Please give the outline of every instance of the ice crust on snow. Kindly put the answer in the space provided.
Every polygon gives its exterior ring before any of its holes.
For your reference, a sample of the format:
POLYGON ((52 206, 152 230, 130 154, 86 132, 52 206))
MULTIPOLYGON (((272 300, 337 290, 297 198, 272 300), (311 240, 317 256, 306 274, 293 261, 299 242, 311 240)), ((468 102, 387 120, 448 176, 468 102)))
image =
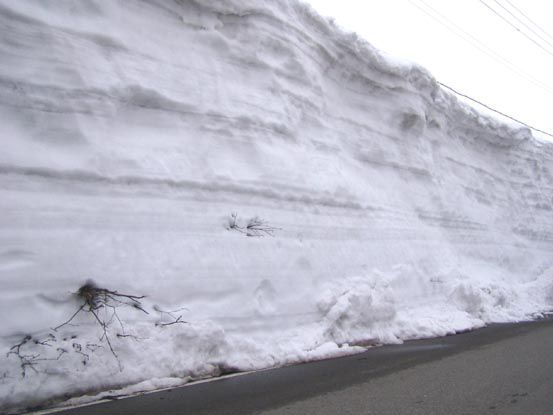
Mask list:
POLYGON ((229 0, 40 2, 0 0, 0 78, 0 268, 2 325, 0 329, 0 409, 5 412, 120 387, 135 392, 240 370, 253 370, 355 352, 363 345, 401 342, 407 339, 448 334, 494 322, 527 319, 553 307, 553 206, 552 191, 553 146, 535 140, 528 129, 483 115, 440 88, 431 75, 422 67, 391 59, 354 34, 344 32, 296 0, 229 0), (89 278, 105 288, 147 296, 143 303, 150 315, 122 308, 118 312, 128 337, 117 337, 118 325, 110 327, 116 358, 110 353, 100 328, 86 312, 58 331, 51 345, 25 344, 24 352, 41 358, 23 379, 19 360, 7 351, 27 335, 42 341, 80 306, 73 293, 89 278), (258 216, 277 229, 273 237, 249 237, 228 227, 232 211, 244 220, 258 216), (156 325, 166 317, 155 310, 177 310, 186 324, 156 325), (67 351, 56 361, 58 348, 67 351))

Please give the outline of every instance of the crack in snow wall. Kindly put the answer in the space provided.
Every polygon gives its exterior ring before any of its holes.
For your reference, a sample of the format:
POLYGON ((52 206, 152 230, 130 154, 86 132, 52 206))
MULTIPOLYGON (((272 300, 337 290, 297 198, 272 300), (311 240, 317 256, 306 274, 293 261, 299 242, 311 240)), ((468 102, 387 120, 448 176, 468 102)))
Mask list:
MULTIPOLYGON (((484 116, 441 89, 429 73, 419 66, 391 59, 355 35, 343 32, 298 1, 217 0, 48 2, 0 0, 0 247, 1 315, 7 316, 0 330, 0 346, 6 351, 28 335, 40 340, 75 311, 74 293, 88 277, 113 290, 147 295, 144 305, 151 314, 120 313, 129 337, 112 337, 119 364, 101 339, 101 330, 84 314, 56 335, 56 347, 67 351, 59 360, 42 360, 22 379, 20 363, 13 355, 1 357, 0 394, 3 411, 85 393, 136 384, 132 391, 185 383, 188 379, 286 364, 360 350, 350 344, 375 344, 446 334, 496 321, 514 321, 534 316, 553 305, 553 171, 553 146, 535 140, 527 129, 484 116), (229 225, 233 211, 244 228, 250 218, 260 217, 274 229, 274 237, 249 237, 229 225), (179 310, 187 324, 159 325, 157 310, 179 310), (95 345, 84 365, 82 351, 95 345)), ((50 352, 36 342, 26 352, 51 359, 50 352)))

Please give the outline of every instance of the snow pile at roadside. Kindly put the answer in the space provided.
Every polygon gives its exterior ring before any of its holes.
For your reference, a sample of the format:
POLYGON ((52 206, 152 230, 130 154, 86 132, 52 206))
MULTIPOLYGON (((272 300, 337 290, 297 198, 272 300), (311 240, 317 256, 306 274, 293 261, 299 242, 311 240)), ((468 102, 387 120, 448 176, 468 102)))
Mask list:
POLYGON ((232 0, 43 2, 38 0, 0 1, 0 76, 0 315, 4 316, 0 331, 0 409, 4 412, 122 387, 135 391, 178 385, 193 379, 353 353, 365 346, 447 334, 496 322, 531 318, 553 307, 553 199, 553 145, 534 139, 528 130, 480 114, 440 88, 426 69, 389 59, 356 36, 341 31, 296 0, 232 0), (102 295, 75 294, 91 278, 102 295))

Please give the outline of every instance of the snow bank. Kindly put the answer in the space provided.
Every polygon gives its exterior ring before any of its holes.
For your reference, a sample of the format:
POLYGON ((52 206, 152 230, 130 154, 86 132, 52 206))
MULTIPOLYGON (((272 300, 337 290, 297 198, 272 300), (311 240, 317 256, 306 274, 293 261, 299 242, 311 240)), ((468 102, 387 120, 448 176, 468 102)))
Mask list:
POLYGON ((0 50, 0 282, 1 411, 8 411, 135 384, 131 391, 181 384, 189 380, 242 370, 258 369, 355 352, 363 346, 456 332, 495 322, 528 319, 553 306, 552 145, 534 140, 528 130, 482 115, 441 89, 426 69, 389 59, 353 34, 344 33, 297 1, 220 0, 43 2, 2 0, 0 50), (74 294, 89 277, 108 290, 147 296, 140 301, 146 313, 122 303, 115 309, 96 309, 107 330, 85 309, 67 325, 51 330, 69 319, 84 302, 74 294))

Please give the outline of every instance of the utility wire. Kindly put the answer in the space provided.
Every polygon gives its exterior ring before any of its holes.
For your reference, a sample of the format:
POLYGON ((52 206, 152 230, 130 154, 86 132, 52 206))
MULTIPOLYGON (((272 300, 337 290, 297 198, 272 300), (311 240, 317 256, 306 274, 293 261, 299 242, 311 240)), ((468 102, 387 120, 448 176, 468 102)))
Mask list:
POLYGON ((502 4, 497 0, 493 0, 496 4, 504 10, 510 15, 517 21, 525 27, 536 36, 548 45, 552 47, 553 47, 553 43, 552 43, 541 35, 541 34, 537 32, 531 27, 502 4))
POLYGON ((536 23, 522 11, 518 8, 509 0, 505 0, 511 7, 511 8, 515 10, 521 15, 532 25, 540 31, 547 37, 548 37, 553 40, 553 36, 546 31, 539 25, 536 23))
POLYGON ((428 4, 423 0, 419 0, 427 9, 431 10, 433 14, 412 0, 409 0, 410 3, 429 17, 443 26, 448 30, 455 34, 489 57, 503 65, 514 73, 533 84, 541 88, 547 92, 553 95, 553 88, 537 79, 524 71, 508 60, 484 44, 478 39, 452 21, 428 4))
POLYGON ((530 129, 544 134, 553 138, 553 134, 540 129, 534 127, 524 122, 504 113, 489 106, 483 103, 482 102, 462 93, 447 85, 438 81, 437 81, 439 85, 449 90, 458 95, 476 103, 494 112, 514 121, 530 129))
POLYGON ((482 4, 496 15, 502 20, 506 22, 508 25, 512 27, 521 34, 541 49, 553 57, 553 53, 544 47, 534 39, 529 36, 519 28, 489 5, 482 0, 479 0, 481 4, 482 4))
MULTIPOLYGON (((501 63, 513 72, 540 87, 550 93, 553 93, 553 90, 548 85, 543 83, 532 76, 524 72, 511 62, 488 47, 472 35, 460 27, 438 11, 432 7, 423 0, 419 0, 422 4, 432 11, 435 15, 431 14, 430 12, 414 2, 413 0, 408 0, 411 4, 428 16, 439 23, 447 29, 455 34, 488 56, 501 63)), ((456 94, 486 108, 491 111, 496 113, 524 126, 532 130, 536 131, 553 138, 553 134, 534 127, 514 117, 495 109, 488 105, 480 101, 460 92, 449 86, 437 80, 438 84, 456 94)))

